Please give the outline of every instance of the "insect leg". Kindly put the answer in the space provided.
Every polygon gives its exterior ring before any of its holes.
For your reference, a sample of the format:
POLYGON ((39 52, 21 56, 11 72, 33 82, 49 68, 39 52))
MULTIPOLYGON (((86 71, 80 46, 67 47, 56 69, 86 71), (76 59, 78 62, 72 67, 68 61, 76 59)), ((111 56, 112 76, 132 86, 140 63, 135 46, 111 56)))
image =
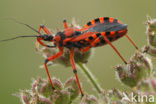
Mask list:
POLYGON ((78 86, 82 96, 83 96, 83 94, 79 80, 77 73, 77 72, 74 59, 74 49, 71 49, 70 52, 70 60, 72 65, 73 71, 75 75, 77 82, 78 86))
POLYGON ((100 38, 103 38, 101 34, 102 33, 96 33, 98 34, 94 34, 86 39, 84 40, 88 41, 92 40, 94 41, 92 42, 91 42, 90 46, 86 47, 87 48, 80 50, 84 53, 87 52, 90 48, 95 46, 96 44, 96 43, 100 42, 100 38), (93 39, 94 39, 95 40, 93 40, 93 39))
POLYGON ((49 61, 53 61, 55 59, 59 57, 63 54, 63 48, 60 48, 60 52, 52 56, 47 58, 45 61, 44 65, 45 65, 46 72, 48 77, 53 90, 55 89, 52 82, 48 69, 47 64, 49 61))
MULTIPOLYGON (((37 38, 36 45, 36 50, 40 49, 39 48, 39 42, 42 46, 49 47, 53 47, 45 44, 41 41, 43 39, 41 38, 37 38)), ((39 33, 41 32, 41 29, 43 29, 46 34, 51 35, 51 33, 44 25, 40 25, 39 29, 38 30, 39 33)), ((41 35, 39 34, 37 34, 39 35, 41 35)))
POLYGON ((49 29, 44 26, 44 25, 40 25, 40 28, 42 28, 46 34, 51 35, 53 34, 48 30, 49 29))
POLYGON ((64 29, 67 29, 68 28, 67 21, 65 20, 63 21, 64 25, 64 29))
POLYGON ((126 33, 126 36, 131 43, 133 44, 136 49, 138 49, 138 47, 136 45, 126 33))
POLYGON ((127 63, 125 60, 118 51, 108 39, 104 34, 103 36, 104 40, 110 45, 119 56, 124 62, 126 65, 127 63))
POLYGON ((87 52, 90 48, 94 47, 96 44, 100 42, 100 38, 103 38, 103 36, 100 36, 94 40, 91 44, 91 45, 82 50, 83 53, 87 52))

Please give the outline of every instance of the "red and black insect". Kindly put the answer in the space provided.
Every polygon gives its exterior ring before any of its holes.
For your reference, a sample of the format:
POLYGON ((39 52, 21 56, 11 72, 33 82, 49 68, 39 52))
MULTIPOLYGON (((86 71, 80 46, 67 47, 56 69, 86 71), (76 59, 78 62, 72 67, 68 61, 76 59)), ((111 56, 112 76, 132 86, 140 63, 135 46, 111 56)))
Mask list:
POLYGON ((133 41, 131 40, 127 34, 127 26, 126 24, 122 24, 119 20, 109 17, 100 17, 102 18, 97 18, 89 22, 82 28, 72 27, 68 27, 68 26, 65 19, 63 22, 64 24, 64 30, 62 31, 57 32, 56 35, 54 35, 43 25, 40 26, 38 31, 30 26, 21 22, 17 21, 18 23, 26 25, 28 27, 38 33, 38 35, 23 36, 19 36, 14 38, 3 40, 1 41, 6 41, 11 40, 22 37, 35 37, 37 38, 37 42, 41 44, 43 46, 50 48, 59 48, 59 52, 56 54, 52 56, 47 58, 44 63, 47 74, 51 85, 54 90, 53 83, 49 74, 47 63, 50 61, 52 61, 57 58, 61 56, 64 52, 64 48, 68 48, 70 52, 70 59, 73 70, 74 73, 77 81, 78 86, 82 96, 83 96, 83 93, 81 89, 80 83, 78 77, 74 59, 74 49, 77 48, 84 53, 88 51, 90 48, 95 47, 102 46, 108 44, 111 46, 124 62, 126 65, 127 63, 125 60, 118 51, 112 44, 111 42, 112 42, 124 36, 126 36, 128 39, 136 48, 137 50, 137 47, 133 41), (43 41, 53 42, 55 44, 52 46, 50 46, 43 43, 43 41), (46 34, 41 34, 41 30, 42 28, 45 33, 46 34))

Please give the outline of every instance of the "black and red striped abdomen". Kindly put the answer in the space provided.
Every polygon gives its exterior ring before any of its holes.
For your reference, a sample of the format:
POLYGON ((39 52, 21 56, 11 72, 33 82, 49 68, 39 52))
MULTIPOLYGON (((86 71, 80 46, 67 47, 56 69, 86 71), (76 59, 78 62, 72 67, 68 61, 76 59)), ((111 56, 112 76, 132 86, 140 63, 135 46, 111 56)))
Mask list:
MULTIPOLYGON (((99 34, 104 34, 110 42, 112 42, 117 40, 122 37, 127 33, 127 29, 123 29, 125 30, 122 30, 114 32, 115 31, 107 32, 103 32, 99 34)), ((100 36, 99 41, 95 46, 95 47, 105 45, 108 43, 104 40, 103 36, 102 39, 100 36)))

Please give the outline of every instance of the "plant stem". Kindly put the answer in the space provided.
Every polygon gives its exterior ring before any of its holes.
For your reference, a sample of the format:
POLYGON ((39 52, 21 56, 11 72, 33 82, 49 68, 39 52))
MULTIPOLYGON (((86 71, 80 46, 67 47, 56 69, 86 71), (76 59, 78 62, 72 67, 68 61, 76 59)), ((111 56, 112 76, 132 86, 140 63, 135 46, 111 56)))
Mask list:
POLYGON ((96 80, 96 79, 92 73, 91 73, 89 69, 88 71, 88 69, 85 65, 80 62, 76 64, 81 68, 79 69, 83 69, 82 70, 85 74, 89 80, 95 88, 98 93, 101 94, 102 90, 102 88, 96 80))

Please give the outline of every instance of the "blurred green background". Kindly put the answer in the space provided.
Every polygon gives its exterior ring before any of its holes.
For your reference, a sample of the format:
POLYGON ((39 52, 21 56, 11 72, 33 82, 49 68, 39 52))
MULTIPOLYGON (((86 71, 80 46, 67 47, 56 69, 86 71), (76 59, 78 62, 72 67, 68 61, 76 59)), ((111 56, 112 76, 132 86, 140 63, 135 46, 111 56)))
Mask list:
MULTIPOLYGON (((147 14, 154 18, 156 17, 155 13, 156 7, 155 8, 156 0, 1 0, 0 5, 0 40, 16 36, 23 35, 29 35, 36 34, 31 30, 22 25, 20 25, 14 22, 9 20, 5 20, 4 17, 13 17, 19 20, 29 24, 38 29, 40 24, 45 24, 49 28, 54 30, 58 27, 59 29, 63 29, 62 21, 65 17, 70 24, 73 17, 78 21, 76 22, 82 26, 90 20, 98 17, 109 16, 117 18, 124 23, 128 25, 128 33, 130 37, 134 40, 138 47, 142 47, 146 42, 146 29, 144 23, 146 20, 146 16, 147 14)), ((35 39, 23 39, 19 39, 12 41, 4 43, 0 43, 0 100, 0 104, 19 104, 21 100, 11 95, 19 91, 19 89, 29 88, 31 87, 32 77, 36 78, 39 76, 46 78, 45 69, 41 69, 38 67, 44 63, 44 59, 40 55, 35 52, 35 39)), ((123 63, 117 55, 110 46, 107 45, 103 47, 96 48, 94 54, 87 64, 88 67, 91 71, 97 78, 99 82, 104 89, 118 88, 122 89, 126 87, 122 85, 116 79, 113 67, 119 64, 123 63)), ((133 53, 134 53, 135 49, 125 37, 124 37, 113 43, 116 47, 119 50, 127 61, 133 53)), ((70 77, 73 76, 72 67, 66 68, 60 65, 49 67, 51 76, 54 76, 61 79, 63 82, 70 77)), ((95 94, 96 92, 90 88, 92 88, 86 79, 86 78, 79 70, 79 78, 83 85, 83 90, 91 94, 95 94)))

